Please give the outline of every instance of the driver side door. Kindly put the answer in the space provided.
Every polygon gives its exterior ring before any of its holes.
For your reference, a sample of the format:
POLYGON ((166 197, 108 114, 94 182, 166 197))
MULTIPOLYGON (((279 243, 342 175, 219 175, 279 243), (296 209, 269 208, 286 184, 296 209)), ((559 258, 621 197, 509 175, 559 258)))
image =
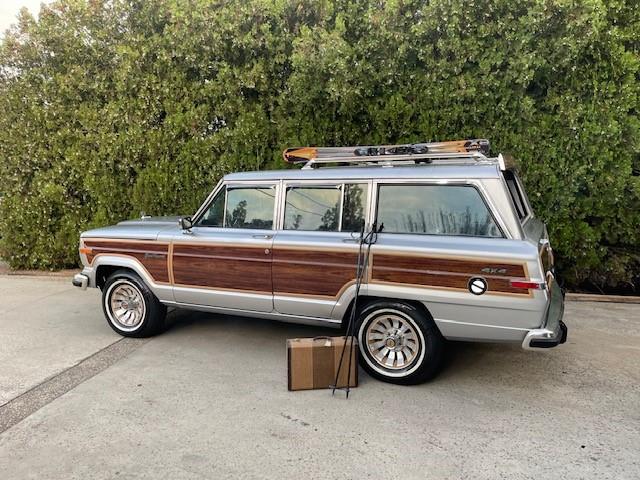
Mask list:
POLYGON ((192 229, 178 234, 172 243, 171 268, 175 300, 179 303, 248 311, 269 312, 273 311, 273 290, 271 272, 275 214, 276 210, 277 184, 256 182, 251 184, 225 184, 215 196, 201 217, 196 219, 192 229))

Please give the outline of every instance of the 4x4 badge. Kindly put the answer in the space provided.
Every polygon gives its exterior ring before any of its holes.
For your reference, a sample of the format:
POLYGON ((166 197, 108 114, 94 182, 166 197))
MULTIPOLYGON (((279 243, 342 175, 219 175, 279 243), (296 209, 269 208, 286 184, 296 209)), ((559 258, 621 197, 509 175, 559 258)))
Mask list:
POLYGON ((483 273, 492 274, 505 274, 508 270, 505 268, 486 267, 481 270, 483 273))
POLYGON ((487 291, 488 287, 487 281, 483 278, 479 277, 472 277, 468 283, 468 288, 471 293, 475 295, 482 295, 487 291))

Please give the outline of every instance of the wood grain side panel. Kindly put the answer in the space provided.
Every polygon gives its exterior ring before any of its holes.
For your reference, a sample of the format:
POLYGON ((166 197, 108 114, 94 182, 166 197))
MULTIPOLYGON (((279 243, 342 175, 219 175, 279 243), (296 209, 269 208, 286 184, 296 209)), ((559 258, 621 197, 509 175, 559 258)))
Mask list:
POLYGON ((273 257, 273 285, 275 294, 298 294, 333 297, 337 296, 343 287, 355 279, 356 269, 357 252, 350 251, 346 252, 305 250, 279 248, 274 250, 273 257))
MULTIPOLYGON (((372 281, 407 284, 419 286, 452 288, 468 290, 468 282, 472 275, 452 275, 445 272, 439 273, 415 272, 416 271, 390 270, 374 270, 372 277, 372 281)), ((528 294, 528 290, 512 288, 508 279, 502 278, 492 278, 484 276, 488 284, 488 288, 487 293, 496 292, 522 294, 528 294)))
POLYGON ((148 252, 167 253, 168 249, 168 243, 160 243, 151 241, 147 242, 141 241, 132 241, 120 240, 116 241, 98 240, 85 240, 83 244, 94 249, 114 251, 122 251, 148 253, 148 252))
POLYGON ((174 283, 179 285, 272 293, 271 273, 271 252, 266 253, 264 248, 226 246, 222 245, 188 245, 174 244, 172 262, 174 283))
POLYGON ((280 247, 275 247, 273 254, 273 262, 307 263, 325 265, 333 265, 347 267, 355 267, 358 253, 357 250, 342 251, 328 250, 311 250, 291 249, 280 247))
POLYGON ((453 288, 467 290, 469 278, 476 276, 481 276, 486 279, 489 287, 486 293, 510 293, 527 295, 529 290, 510 287, 510 278, 525 278, 524 265, 500 264, 488 261, 484 262, 469 260, 404 256, 406 255, 383 255, 375 254, 372 259, 372 267, 371 280, 392 283, 406 284, 419 286, 453 288), (487 274, 481 270, 488 267, 496 269, 504 269, 504 273, 497 273, 487 274))
POLYGON ((87 240, 83 243, 92 249, 91 253, 87 254, 87 258, 90 264, 91 264, 96 256, 102 254, 111 254, 132 257, 140 262, 156 282, 167 283, 169 282, 168 266, 167 262, 168 258, 168 244, 152 242, 129 241, 115 241, 87 240))
POLYGON ((270 256, 266 255, 264 247, 238 247, 231 245, 209 245, 205 244, 201 245, 174 243, 173 248, 174 255, 184 257, 192 257, 216 259, 234 259, 250 261, 250 260, 263 262, 271 260, 270 256))
POLYGON ((460 259, 438 258, 402 255, 382 254, 375 254, 375 266, 381 269, 386 268, 405 270, 434 271, 441 272, 458 273, 472 276, 476 275, 483 276, 488 275, 482 271, 485 268, 490 268, 504 270, 504 273, 492 273, 491 275, 496 276, 524 278, 526 275, 522 264, 508 264, 490 261, 481 261, 460 259))

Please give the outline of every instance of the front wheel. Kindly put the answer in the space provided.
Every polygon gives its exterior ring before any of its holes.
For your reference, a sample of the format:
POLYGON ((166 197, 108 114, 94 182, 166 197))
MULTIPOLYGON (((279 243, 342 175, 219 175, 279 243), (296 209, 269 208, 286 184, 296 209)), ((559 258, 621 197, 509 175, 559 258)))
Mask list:
POLYGON ((444 350, 444 340, 433 320, 426 314, 412 305, 403 302, 377 301, 366 306, 359 315, 357 333, 360 349, 362 366, 370 375, 385 382, 408 385, 421 383, 433 378, 441 366, 444 350))
POLYGON ((127 270, 120 270, 115 272, 108 278, 102 291, 102 301, 104 314, 111 328, 121 335, 129 337, 146 337, 154 335, 162 329, 166 315, 166 308, 151 291, 137 274, 127 270))

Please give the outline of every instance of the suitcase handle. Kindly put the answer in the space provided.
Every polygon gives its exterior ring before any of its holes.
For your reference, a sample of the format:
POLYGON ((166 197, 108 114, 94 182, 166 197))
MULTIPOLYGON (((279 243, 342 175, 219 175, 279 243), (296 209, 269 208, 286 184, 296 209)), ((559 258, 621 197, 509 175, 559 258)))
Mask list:
POLYGON ((318 340, 329 340, 327 341, 332 342, 332 338, 328 336, 319 336, 315 337, 311 340, 314 342, 318 340))

